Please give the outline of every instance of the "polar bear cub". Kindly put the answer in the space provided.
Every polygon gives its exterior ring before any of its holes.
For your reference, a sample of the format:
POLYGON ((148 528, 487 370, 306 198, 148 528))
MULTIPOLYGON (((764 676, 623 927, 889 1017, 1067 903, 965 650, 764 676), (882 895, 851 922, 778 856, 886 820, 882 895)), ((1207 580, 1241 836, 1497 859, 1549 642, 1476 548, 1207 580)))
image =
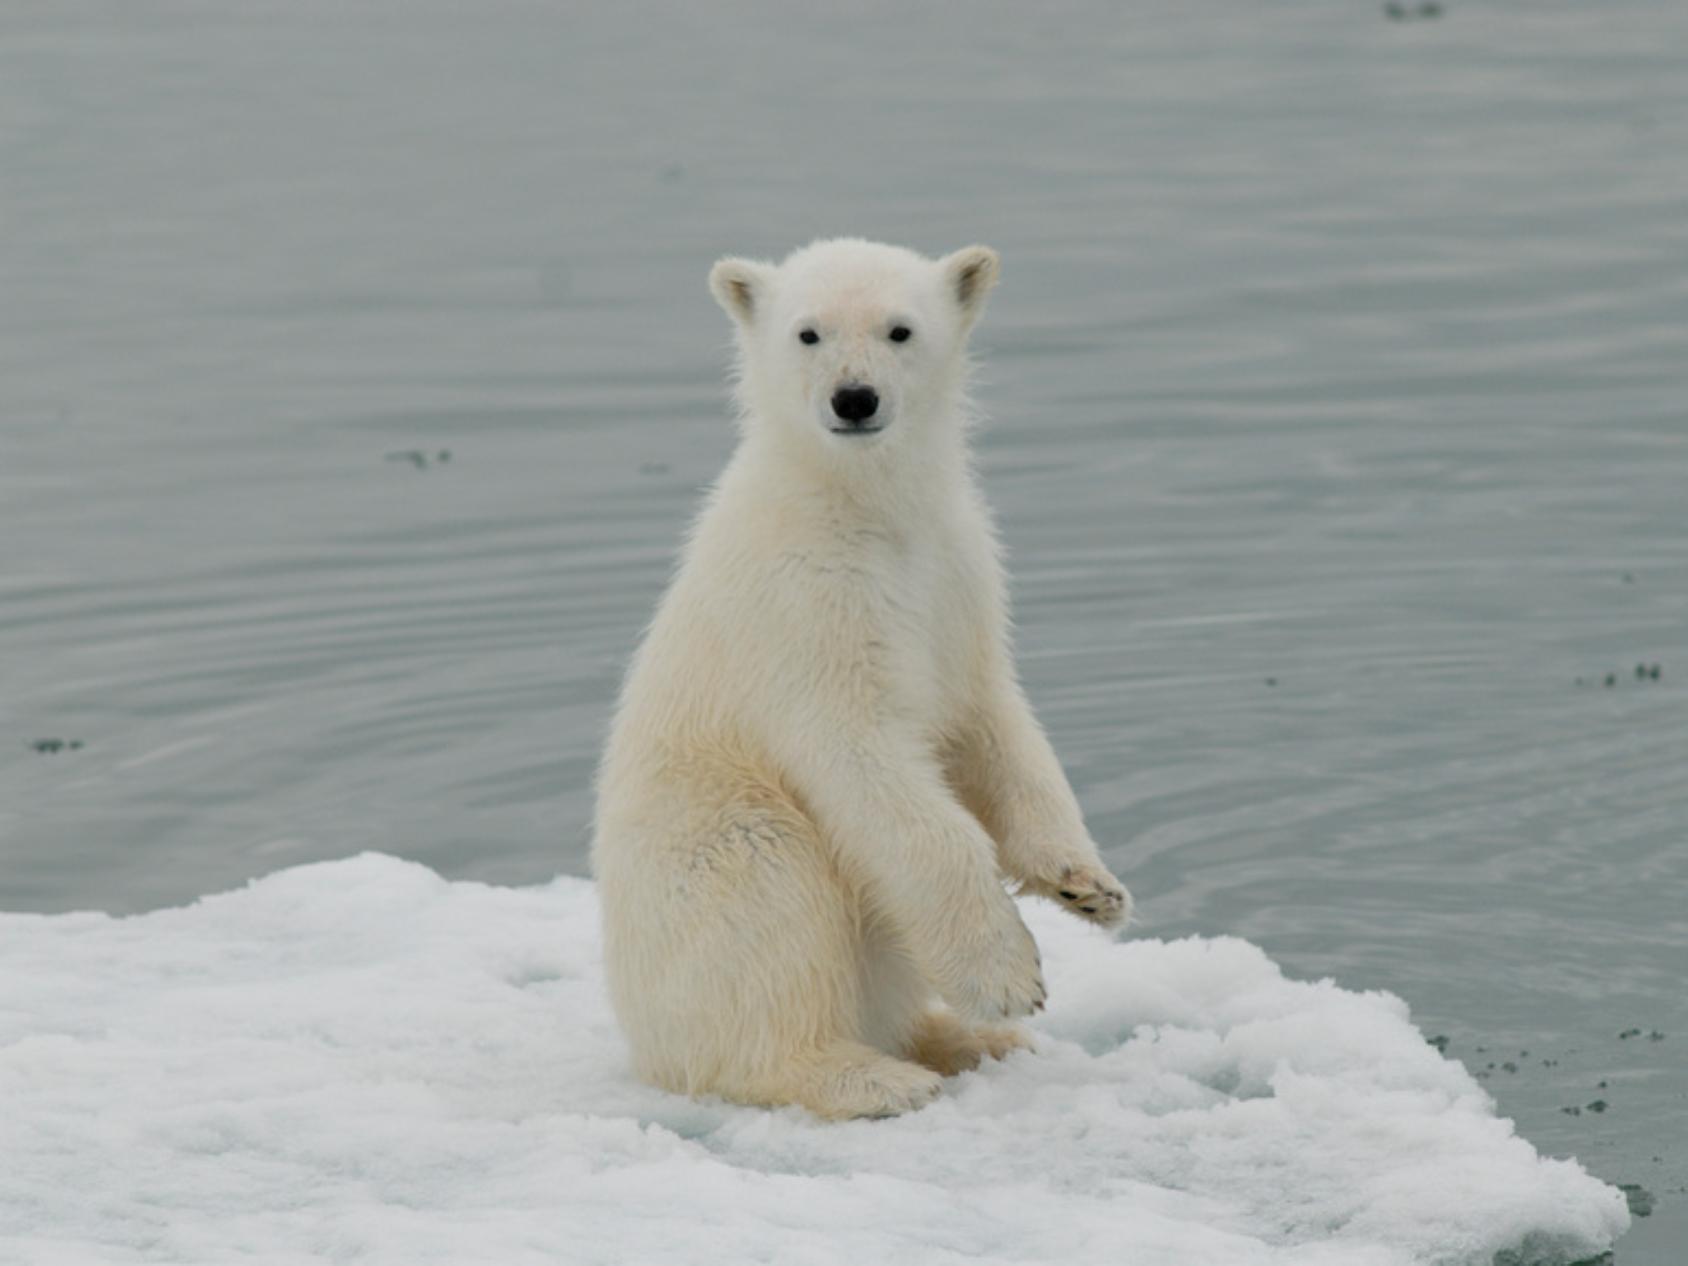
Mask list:
POLYGON ((724 258, 710 272, 710 290, 737 326, 740 442, 694 525, 677 573, 630 667, 600 771, 592 861, 601 886, 608 985, 639 1074, 661 1087, 753 1104, 800 1104, 827 1118, 893 1115, 929 1102, 947 1075, 1026 1043, 1014 1020, 1042 1007, 1045 995, 1037 949, 1004 885, 1005 879, 1108 928, 1125 924, 1131 899, 1102 863, 1060 766, 1017 681, 1009 641, 1002 566, 990 517, 969 465, 966 341, 999 274, 997 254, 977 245, 936 260, 863 240, 830 240, 797 251, 779 265, 724 258))

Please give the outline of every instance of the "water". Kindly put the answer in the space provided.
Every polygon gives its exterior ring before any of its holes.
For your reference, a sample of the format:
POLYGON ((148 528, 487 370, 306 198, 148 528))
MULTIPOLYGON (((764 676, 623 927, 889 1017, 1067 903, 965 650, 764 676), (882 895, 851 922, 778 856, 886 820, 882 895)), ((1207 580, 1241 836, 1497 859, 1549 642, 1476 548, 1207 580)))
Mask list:
POLYGON ((590 774, 623 661, 660 591, 680 529, 731 444, 721 381, 728 332, 702 281, 718 253, 777 254, 817 234, 859 232, 937 252, 982 239, 1003 251, 1006 278, 982 327, 985 475, 1013 556, 1024 677, 1149 935, 1238 932, 1294 970, 1397 991, 1487 1082, 1527 1138, 1658 1197, 1617 1253, 1620 1266, 1663 1266, 1688 1256, 1688 226, 1688 9, 1639 1, 1452 4, 1443 18, 1392 22, 1373 4, 865 7, 797 17, 735 5, 683 11, 560 5, 117 4, 9 5, 0 29, 0 908, 137 910, 183 901, 286 865, 376 847, 451 874, 517 884, 583 868, 590 774))

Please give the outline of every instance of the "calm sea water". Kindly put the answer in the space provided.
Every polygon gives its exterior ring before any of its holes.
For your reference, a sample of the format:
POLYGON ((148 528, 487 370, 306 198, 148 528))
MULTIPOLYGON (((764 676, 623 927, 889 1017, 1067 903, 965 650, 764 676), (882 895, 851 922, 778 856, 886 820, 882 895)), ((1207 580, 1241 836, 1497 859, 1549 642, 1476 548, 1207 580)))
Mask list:
POLYGON ((180 902, 289 864, 380 848, 454 875, 518 884, 584 868, 591 771, 622 665, 661 588, 681 529, 732 440, 721 383, 728 332, 702 281, 718 253, 778 254, 818 234, 863 233, 937 252, 982 239, 1003 251, 1006 278, 982 330, 985 476, 1013 556, 1024 675, 1114 865, 1139 895, 1145 934, 1243 934, 1294 970, 1397 991, 1487 1082, 1527 1138, 1657 1198, 1617 1255, 1621 1266, 1688 1258, 1688 7, 1658 3, 1450 3, 1444 15, 1396 22, 1373 3, 864 6, 798 17, 744 7, 279 3, 125 5, 67 2, 0 9, 0 908, 132 910, 180 902))

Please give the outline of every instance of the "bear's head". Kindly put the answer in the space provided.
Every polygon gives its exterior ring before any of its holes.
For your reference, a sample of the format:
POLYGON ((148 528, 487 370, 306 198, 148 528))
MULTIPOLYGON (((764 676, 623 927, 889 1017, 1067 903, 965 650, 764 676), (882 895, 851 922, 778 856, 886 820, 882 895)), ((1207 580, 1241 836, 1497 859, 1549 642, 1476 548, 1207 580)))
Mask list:
POLYGON ((969 335, 1000 272, 996 252, 973 245, 936 260, 901 248, 855 239, 818 241, 777 264, 734 258, 720 259, 710 272, 710 290, 738 327, 741 407, 748 427, 770 428, 779 439, 824 446, 841 454, 913 442, 938 430, 960 429, 969 335))

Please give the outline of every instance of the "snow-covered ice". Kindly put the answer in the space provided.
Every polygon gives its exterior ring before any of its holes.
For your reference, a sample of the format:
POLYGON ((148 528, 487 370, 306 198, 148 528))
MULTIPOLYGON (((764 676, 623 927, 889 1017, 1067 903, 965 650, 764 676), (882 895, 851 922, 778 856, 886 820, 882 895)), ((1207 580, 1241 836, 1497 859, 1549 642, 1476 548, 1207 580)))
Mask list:
POLYGON ((1036 1051, 956 1079, 936 1105, 904 1119, 827 1125, 794 1110, 761 1111, 671 1097, 632 1081, 601 985, 594 888, 580 879, 520 890, 446 881, 420 865, 367 855, 282 872, 190 906, 117 920, 100 914, 0 916, 0 1260, 28 1263, 781 1263, 1288 1263, 1327 1266, 1517 1261, 1570 1262, 1605 1250, 1628 1224, 1623 1198, 1570 1161, 1540 1159, 1461 1066, 1429 1047, 1396 997, 1288 979, 1257 947, 1233 938, 1113 942, 1035 902, 1025 912, 1042 945, 1052 995, 1036 1051))

